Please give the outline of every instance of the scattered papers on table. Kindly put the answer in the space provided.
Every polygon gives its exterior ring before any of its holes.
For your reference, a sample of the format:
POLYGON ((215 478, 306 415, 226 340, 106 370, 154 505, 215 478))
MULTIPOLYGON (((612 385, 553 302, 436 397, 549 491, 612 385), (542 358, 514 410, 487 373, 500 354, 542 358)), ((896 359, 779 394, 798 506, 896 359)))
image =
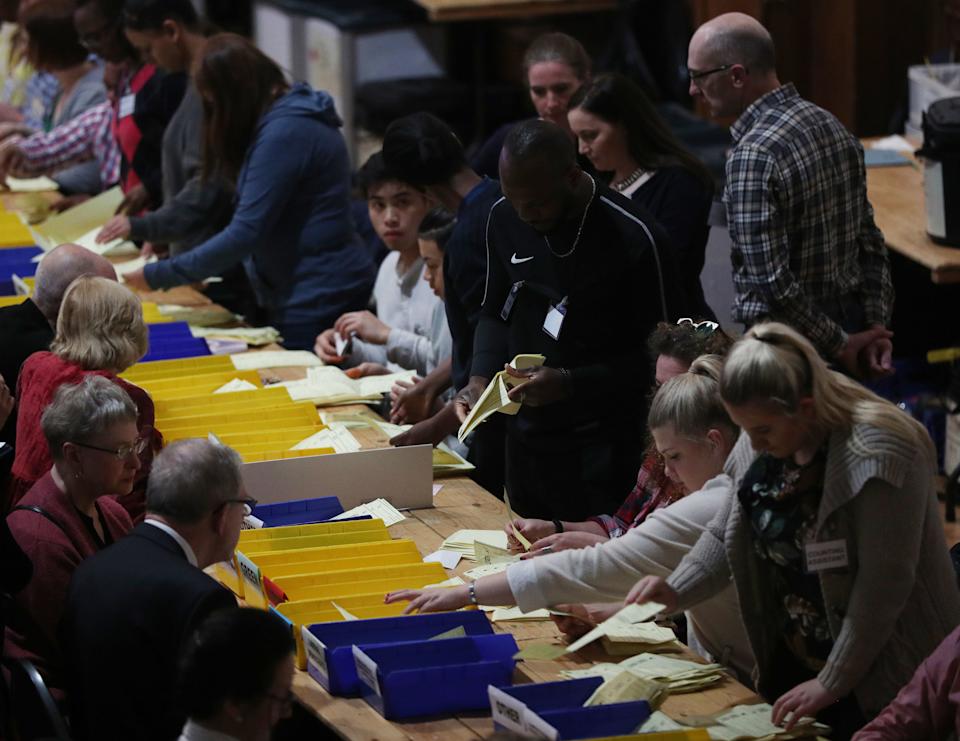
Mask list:
POLYGON ((182 306, 174 304, 157 304, 160 314, 173 320, 187 322, 192 326, 211 326, 236 322, 240 320, 239 316, 222 307, 209 305, 197 306, 182 306))
MULTIPOLYGON (((689 718, 683 719, 686 727, 694 726, 704 728, 712 739, 719 741, 738 741, 742 739, 760 739, 774 741, 823 735, 829 732, 829 727, 818 723, 811 717, 802 717, 790 731, 773 724, 771 720, 772 706, 764 703, 749 705, 740 705, 712 716, 697 719, 689 718)), ((641 727, 644 732, 649 731, 649 720, 641 727)), ((678 724, 681 729, 685 726, 678 724)))
POLYGON ((229 356, 237 370, 258 370, 279 367, 301 367, 322 366, 323 362, 312 352, 304 351, 282 351, 245 352, 229 356))
POLYGON ((658 710, 653 712, 646 722, 636 730, 640 733, 648 733, 678 731, 686 730, 689 727, 682 725, 662 712, 658 710))
POLYGON ((399 381, 409 381, 415 375, 415 371, 404 371, 385 375, 369 376, 353 380, 340 369, 334 366, 308 367, 306 379, 282 383, 295 401, 310 401, 317 405, 328 405, 364 402, 379 402, 383 394, 389 392, 393 385, 399 381))
POLYGON ((438 583, 425 585, 423 588, 445 588, 461 586, 467 583, 459 576, 455 576, 438 583))
POLYGON ((442 490, 443 486, 442 484, 434 484, 433 487, 432 492, 434 497, 436 497, 438 493, 442 490))
POLYGON ((682 659, 647 653, 632 657, 618 664, 608 663, 599 663, 585 669, 561 671, 561 675, 571 678, 590 676, 599 676, 610 678, 623 671, 629 671, 644 678, 658 681, 667 684, 671 693, 677 694, 702 690, 720 681, 726 676, 723 667, 718 664, 702 664, 682 659))
POLYGON ((345 426, 332 425, 317 432, 293 446, 290 450, 308 450, 322 448, 333 448, 336 453, 347 453, 361 450, 361 445, 345 426))
POLYGON ((880 150, 905 151, 912 152, 917 148, 901 135, 891 135, 874 141, 870 144, 870 148, 880 150))
POLYGON ((464 559, 472 561, 477 561, 474 545, 478 542, 482 543, 507 552, 507 534, 501 530, 470 530, 466 529, 457 531, 443 541, 441 548, 445 550, 459 551, 464 559))
POLYGON ((230 328, 196 327, 191 326, 191 332, 194 337, 212 339, 239 340, 251 346, 265 345, 281 341, 282 338, 278 330, 272 327, 260 327, 252 328, 242 327, 230 328))
POLYGON ((360 505, 330 519, 339 520, 353 518, 368 515, 376 519, 381 519, 387 527, 400 522, 407 518, 385 499, 379 498, 368 503, 360 505))
POLYGON ((49 177, 43 176, 31 178, 19 178, 11 176, 7 176, 5 182, 6 186, 11 192, 18 193, 31 193, 47 191, 59 191, 59 185, 49 177))
POLYGON ((506 571, 513 561, 504 561, 492 564, 483 564, 465 571, 465 576, 473 580, 478 579, 482 577, 494 575, 506 571))
POLYGON ((649 652, 682 651, 683 646, 677 639, 676 635, 671 628, 649 622, 631 625, 629 631, 617 633, 609 633, 601 637, 606 653, 613 655, 632 655, 649 652))
POLYGON ((584 707, 642 700, 647 701, 653 711, 658 708, 669 693, 668 686, 663 683, 641 677, 630 672, 623 672, 611 678, 604 681, 584 703, 584 707))
POLYGON ((640 626, 667 608, 663 605, 655 602, 649 602, 641 605, 634 603, 626 606, 573 643, 568 647, 567 652, 574 652, 605 635, 611 634, 620 635, 640 635, 644 632, 640 626))
MULTIPOLYGON (((432 464, 434 476, 447 476, 474 470, 475 466, 469 462, 442 440, 438 445, 434 447, 432 464)), ((362 424, 378 427, 389 440, 411 429, 412 425, 399 425, 379 420, 369 420, 363 419, 362 424)))
POLYGON ((319 411, 319 414, 322 422, 328 425, 337 423, 349 428, 368 428, 382 424, 377 420, 358 412, 319 411))
POLYGON ((146 258, 141 256, 129 261, 114 264, 114 269, 120 282, 125 282, 125 276, 135 271, 143 269, 145 265, 157 262, 157 257, 153 256, 146 258))
POLYGON ((119 238, 103 243, 97 243, 96 238, 102 228, 102 224, 70 241, 81 246, 90 251, 100 255, 109 256, 135 255, 139 254, 139 250, 133 242, 125 239, 119 238))
POLYGON ((257 390, 257 386, 243 379, 235 378, 214 391, 213 394, 227 393, 231 393, 235 392, 257 390))
POLYGON ((492 611, 490 618, 492 622, 511 621, 537 621, 550 620, 550 611, 546 609, 540 609, 525 613, 518 607, 499 607, 492 611))
POLYGON ((440 549, 423 558, 423 562, 436 562, 441 563, 445 569, 454 569, 458 564, 462 556, 459 552, 440 549))
MULTIPOLYGON (((497 412, 514 415, 519 411, 521 404, 510 400, 508 396, 510 389, 523 384, 527 380, 511 376, 505 370, 496 373, 465 419, 458 432, 458 438, 462 442, 473 429, 493 414, 497 412)), ((521 370, 542 365, 545 361, 545 356, 534 354, 516 356, 509 364, 516 369, 521 370)))

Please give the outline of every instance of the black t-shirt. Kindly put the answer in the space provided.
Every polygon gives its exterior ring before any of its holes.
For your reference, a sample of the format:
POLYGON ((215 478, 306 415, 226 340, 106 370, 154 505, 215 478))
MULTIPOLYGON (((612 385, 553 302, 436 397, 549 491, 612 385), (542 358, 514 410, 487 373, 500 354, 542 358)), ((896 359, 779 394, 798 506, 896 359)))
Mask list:
POLYGON ((541 353, 546 357, 546 366, 570 369, 574 388, 572 398, 544 407, 522 407, 516 428, 526 436, 566 435, 599 424, 607 427, 642 426, 645 420, 646 396, 652 380, 645 341, 659 321, 674 321, 689 310, 671 250, 662 248, 666 237, 647 212, 633 202, 596 182, 596 192, 587 209, 579 242, 571 253, 583 212, 576 215, 545 237, 520 219, 506 198, 497 202, 491 211, 488 235, 488 275, 481 319, 477 329, 472 374, 489 378, 517 354, 541 353), (542 328, 549 310, 565 300, 566 314, 557 340, 542 328))

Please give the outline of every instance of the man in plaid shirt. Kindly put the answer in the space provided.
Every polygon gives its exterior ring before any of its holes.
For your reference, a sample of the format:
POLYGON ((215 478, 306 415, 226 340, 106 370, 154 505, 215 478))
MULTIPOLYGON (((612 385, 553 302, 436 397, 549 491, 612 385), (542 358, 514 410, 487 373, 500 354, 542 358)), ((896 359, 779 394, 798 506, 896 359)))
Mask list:
POLYGON ((824 356, 852 374, 875 377, 891 373, 892 335, 886 328, 892 312, 893 296, 887 249, 867 198, 861 143, 830 113, 801 98, 792 84, 781 85, 776 74, 773 41, 762 25, 749 16, 730 12, 701 25, 691 40, 688 52, 690 95, 704 99, 714 116, 739 116, 730 131, 735 145, 727 161, 724 199, 732 245, 731 257, 736 294, 731 317, 749 326, 766 318, 786 322, 808 337, 824 356))

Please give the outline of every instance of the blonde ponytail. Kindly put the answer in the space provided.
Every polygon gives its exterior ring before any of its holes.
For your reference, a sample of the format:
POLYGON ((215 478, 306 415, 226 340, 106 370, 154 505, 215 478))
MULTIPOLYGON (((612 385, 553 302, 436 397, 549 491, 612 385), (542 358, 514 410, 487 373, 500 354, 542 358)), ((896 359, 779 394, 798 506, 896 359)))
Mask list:
POLYGON ((724 359, 718 355, 704 355, 694 360, 688 371, 669 380, 660 387, 653 398, 648 416, 648 425, 650 429, 672 425, 677 435, 701 438, 708 430, 723 428, 736 435, 738 428, 730 419, 721 401, 719 390, 719 381, 724 359))
MULTIPOLYGON (((720 380, 720 394, 724 402, 732 406, 765 401, 776 405, 789 415, 797 411, 801 398, 812 397, 815 417, 826 432, 837 430, 850 430, 857 425, 867 425, 883 429, 904 441, 932 453, 932 443, 924 427, 900 409, 846 376, 830 369, 808 340, 791 328, 778 322, 756 324, 732 348, 725 362, 720 380)), ((849 445, 862 455, 874 453, 852 436, 849 445)))

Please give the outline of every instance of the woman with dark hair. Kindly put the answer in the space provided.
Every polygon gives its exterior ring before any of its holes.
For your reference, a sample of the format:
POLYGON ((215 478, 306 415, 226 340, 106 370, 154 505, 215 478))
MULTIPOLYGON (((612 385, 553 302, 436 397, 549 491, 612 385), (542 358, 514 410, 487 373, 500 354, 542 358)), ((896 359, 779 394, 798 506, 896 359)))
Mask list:
POLYGON ((681 145, 642 90, 627 78, 618 74, 604 74, 583 85, 570 99, 567 116, 572 130, 577 137, 580 155, 587 156, 598 172, 608 174, 610 187, 643 206, 665 230, 676 252, 687 297, 700 314, 714 317, 704 298, 700 279, 710 227, 708 223, 714 188, 710 174, 701 162, 681 145))
POLYGON ((247 40, 232 34, 220 34, 209 39, 196 67, 195 83, 204 107, 203 180, 220 177, 236 185, 236 208, 232 219, 225 229, 190 251, 126 276, 131 287, 150 290, 201 281, 243 262, 261 308, 283 334, 287 348, 310 349, 317 335, 344 313, 365 307, 375 275, 371 261, 354 233, 349 213, 349 160, 332 97, 303 83, 288 85, 279 67, 247 40))
POLYGON ((294 644, 288 628, 280 619, 268 612, 252 608, 235 608, 216 612, 206 619, 185 647, 180 664, 179 696, 188 718, 178 741, 210 741, 214 739, 244 741, 268 741, 273 728, 282 718, 289 717, 292 705, 293 656, 294 644))
POLYGON ((104 80, 109 89, 109 103, 93 107, 74 119, 47 132, 37 133, 27 138, 9 137, 0 149, 0 170, 20 177, 31 177, 52 172, 67 165, 96 159, 101 183, 106 187, 119 182, 125 194, 119 211, 135 214, 150 205, 157 205, 162 201, 161 146, 165 128, 182 100, 186 79, 185 74, 167 74, 150 64, 144 64, 123 32, 123 0, 77 0, 73 18, 80 44, 106 62, 104 80))
MULTIPOLYGON (((406 182, 424 189, 427 195, 457 217, 443 253, 444 301, 447 320, 453 343, 452 367, 443 364, 419 383, 400 394, 394 406, 394 420, 415 423, 413 428, 392 440, 395 445, 436 444, 457 430, 460 424, 452 403, 446 404, 440 412, 433 414, 434 403, 452 382, 454 390, 462 389, 469 382, 474 333, 479 319, 486 278, 485 227, 490 207, 503 196, 497 182, 480 176, 468 165, 461 142, 444 122, 429 113, 415 113, 392 122, 386 131, 382 150, 387 166, 406 182)), ((502 421, 495 415, 475 431, 470 441, 470 459, 476 467, 475 480, 491 492, 503 491, 503 446, 502 421)))

